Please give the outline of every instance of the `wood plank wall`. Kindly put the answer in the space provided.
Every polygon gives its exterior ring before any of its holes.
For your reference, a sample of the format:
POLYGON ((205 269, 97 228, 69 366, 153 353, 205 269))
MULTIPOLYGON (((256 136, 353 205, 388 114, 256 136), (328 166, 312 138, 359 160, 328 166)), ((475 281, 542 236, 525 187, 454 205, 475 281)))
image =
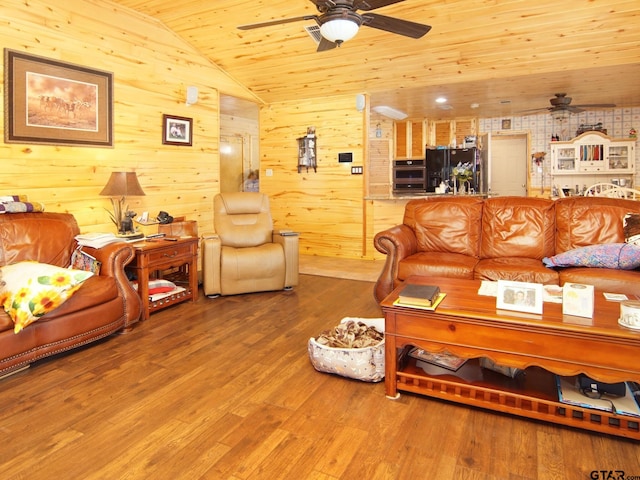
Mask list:
POLYGON ((83 231, 114 231, 105 208, 111 208, 108 198, 98 196, 112 171, 136 171, 146 196, 128 199, 135 212, 147 211, 154 216, 162 209, 173 215, 199 221, 200 231, 213 230, 212 197, 218 190, 219 152, 219 91, 253 100, 252 94, 200 55, 157 21, 111 3, 99 0, 31 1, 5 0, 0 7, 0 40, 4 47, 32 54, 113 72, 114 76, 114 148, 102 148, 0 143, 0 160, 3 166, 0 178, 0 194, 27 194, 31 200, 45 203, 47 211, 74 213, 83 231), (164 113, 193 118, 193 147, 162 145, 162 117, 164 113), (188 107, 184 103, 186 87, 192 85, 199 89, 199 103, 188 107))
POLYGON ((300 233, 300 253, 305 254, 351 258, 361 258, 364 250, 364 175, 351 175, 351 166, 363 166, 368 133, 365 128, 367 112, 356 111, 354 96, 347 95, 320 99, 278 103, 260 108, 260 190, 271 196, 271 206, 276 226, 280 228, 290 228, 300 233), (297 138, 304 136, 311 125, 316 128, 318 165, 317 172, 304 170, 299 174, 297 170, 297 138), (338 163, 338 153, 353 153, 353 163, 338 163), (272 176, 265 175, 268 169, 274 171, 272 176))

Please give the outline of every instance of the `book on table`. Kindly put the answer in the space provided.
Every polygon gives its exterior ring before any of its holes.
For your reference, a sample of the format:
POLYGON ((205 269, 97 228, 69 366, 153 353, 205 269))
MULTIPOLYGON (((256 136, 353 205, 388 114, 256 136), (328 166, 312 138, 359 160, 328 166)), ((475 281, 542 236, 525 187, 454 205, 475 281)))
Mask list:
POLYGON ((429 307, 433 306, 440 294, 440 289, 438 286, 413 284, 410 283, 405 285, 399 293, 398 298, 399 303, 410 305, 429 307))

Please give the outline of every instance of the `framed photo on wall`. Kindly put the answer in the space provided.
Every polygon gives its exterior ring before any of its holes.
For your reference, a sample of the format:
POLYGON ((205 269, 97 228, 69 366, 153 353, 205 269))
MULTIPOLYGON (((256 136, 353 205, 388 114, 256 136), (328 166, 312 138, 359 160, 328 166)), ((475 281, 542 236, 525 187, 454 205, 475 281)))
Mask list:
POLYGON ((543 288, 542 284, 522 282, 498 280, 497 291, 497 301, 496 305, 498 309, 511 310, 539 314, 543 314, 543 288))
POLYGON ((163 117, 163 134, 162 143, 168 145, 177 145, 192 146, 192 126, 193 120, 190 118, 164 114, 163 117))
POLYGON ((5 48, 4 53, 5 107, 5 143, 18 143, 81 146, 113 147, 113 77, 112 73, 60 61, 32 55, 5 48))

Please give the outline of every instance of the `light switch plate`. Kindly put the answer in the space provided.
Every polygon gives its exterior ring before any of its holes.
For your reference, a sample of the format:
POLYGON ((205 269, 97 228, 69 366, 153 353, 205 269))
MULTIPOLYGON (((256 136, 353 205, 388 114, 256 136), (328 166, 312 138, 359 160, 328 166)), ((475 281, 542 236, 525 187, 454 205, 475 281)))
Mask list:
POLYGON ((351 174, 355 174, 353 175, 359 174, 363 174, 363 167, 361 166, 352 166, 351 169, 351 174))

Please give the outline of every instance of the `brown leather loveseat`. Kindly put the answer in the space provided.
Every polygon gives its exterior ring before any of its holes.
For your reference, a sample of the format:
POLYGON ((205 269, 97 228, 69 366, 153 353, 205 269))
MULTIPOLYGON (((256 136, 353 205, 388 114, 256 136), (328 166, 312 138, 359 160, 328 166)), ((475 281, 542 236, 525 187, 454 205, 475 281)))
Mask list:
MULTIPOLYGON (((85 247, 85 251, 97 258, 102 264, 100 273, 85 280, 77 291, 62 304, 19 332, 14 334, 14 323, 7 313, 0 308, 0 377, 24 367, 39 359, 83 345, 107 336, 117 331, 130 328, 139 319, 141 311, 140 299, 126 278, 124 266, 132 260, 134 255, 132 246, 122 241, 105 246, 98 250, 85 247)), ((76 245, 75 237, 80 231, 74 216, 64 213, 16 213, 0 215, 0 267, 26 261, 32 261, 67 268, 76 245)))
POLYGON ((623 270, 612 268, 591 268, 582 266, 550 268, 543 264, 541 259, 582 247, 625 242, 623 219, 627 213, 640 213, 640 201, 597 197, 572 197, 555 200, 527 197, 498 197, 487 199, 468 196, 434 196, 409 201, 405 208, 403 223, 378 233, 374 239, 375 248, 388 256, 375 286, 374 295, 379 302, 410 275, 437 276, 487 280, 507 280, 559 285, 569 282, 591 284, 604 291, 640 295, 640 270, 623 270))

